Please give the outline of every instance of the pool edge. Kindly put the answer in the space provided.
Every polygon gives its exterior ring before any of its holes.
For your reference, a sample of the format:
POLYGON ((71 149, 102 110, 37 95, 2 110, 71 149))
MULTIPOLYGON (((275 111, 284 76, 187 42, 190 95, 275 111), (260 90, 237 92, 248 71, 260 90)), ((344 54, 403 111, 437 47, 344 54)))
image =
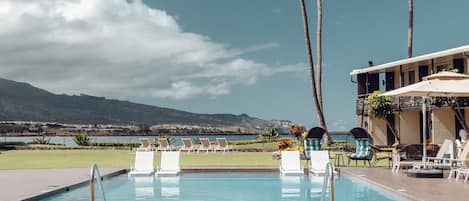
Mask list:
MULTIPOLYGON (((86 185, 89 184, 90 179, 86 180, 69 185, 56 189, 46 192, 38 194, 22 199, 20 200, 23 201, 35 201, 49 197, 54 195, 72 190, 86 185)), ((102 176, 100 176, 104 179, 107 179, 118 176, 124 174, 128 172, 128 169, 119 169, 121 170, 114 171, 109 173, 102 176)))
POLYGON ((375 185, 380 188, 392 194, 396 194, 401 197, 409 200, 410 201, 419 201, 422 200, 412 195, 405 193, 401 191, 398 191, 392 188, 374 181, 365 177, 357 175, 347 171, 348 170, 341 170, 340 173, 341 174, 350 178, 354 179, 373 185, 375 185))

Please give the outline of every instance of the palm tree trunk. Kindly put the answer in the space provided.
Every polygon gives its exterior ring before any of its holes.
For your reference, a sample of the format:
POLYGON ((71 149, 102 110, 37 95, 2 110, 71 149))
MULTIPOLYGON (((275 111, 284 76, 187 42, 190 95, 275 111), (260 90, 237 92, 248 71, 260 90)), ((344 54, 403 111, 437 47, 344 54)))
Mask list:
POLYGON ((317 89, 315 75, 314 64, 312 54, 312 53, 309 30, 308 19, 305 3, 305 0, 300 0, 301 9, 302 13, 304 29, 304 34, 306 45, 307 54, 310 72, 310 76, 312 88, 312 94, 317 113, 318 119, 321 127, 327 131, 326 123, 325 122, 322 107, 321 107, 317 92, 317 89))
POLYGON ((320 120, 320 127, 324 128, 326 131, 326 143, 329 145, 331 141, 324 118, 324 112, 322 93, 322 0, 317 0, 317 33, 316 37, 317 41, 317 81, 317 97, 322 113, 322 120, 320 120))
POLYGON ((398 134, 395 132, 398 130, 395 130, 387 119, 385 119, 386 126, 390 129, 392 134, 393 134, 395 141, 393 145, 391 146, 398 146, 396 145, 400 144, 400 138, 398 134))
POLYGON ((412 57, 413 41, 413 0, 409 0, 408 2, 409 10, 408 29, 408 58, 410 58, 412 57))
POLYGON ((317 33, 316 37, 317 41, 317 91, 319 104, 323 109, 322 92, 322 0, 317 0, 317 33))

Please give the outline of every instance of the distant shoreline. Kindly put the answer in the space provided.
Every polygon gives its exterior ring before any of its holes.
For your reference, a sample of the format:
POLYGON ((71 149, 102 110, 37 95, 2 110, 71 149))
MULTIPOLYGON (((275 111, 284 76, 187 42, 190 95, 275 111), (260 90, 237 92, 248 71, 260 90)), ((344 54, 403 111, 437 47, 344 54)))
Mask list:
MULTIPOLYGON (((174 133, 168 134, 149 134, 137 133, 135 134, 109 134, 99 135, 87 134, 88 136, 99 137, 105 137, 126 136, 141 136, 156 137, 164 135, 173 136, 197 136, 216 135, 238 135, 243 136, 254 135, 258 135, 260 134, 250 133, 182 133, 172 134, 174 133)), ((4 134, 1 134, 0 137, 33 137, 42 136, 42 134, 35 134, 29 133, 25 134, 21 133, 8 133, 4 134)), ((77 135, 66 134, 68 135, 66 135, 46 134, 45 136, 52 137, 50 136, 65 137, 72 137, 77 135)))

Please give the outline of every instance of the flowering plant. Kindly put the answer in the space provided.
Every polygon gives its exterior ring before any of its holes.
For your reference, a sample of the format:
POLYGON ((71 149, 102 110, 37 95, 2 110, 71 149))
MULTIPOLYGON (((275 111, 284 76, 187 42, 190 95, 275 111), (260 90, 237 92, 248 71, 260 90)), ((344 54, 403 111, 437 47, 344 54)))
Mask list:
POLYGON ((290 147, 291 147, 292 143, 291 139, 285 138, 281 139, 280 139, 277 146, 279 150, 284 150, 290 147))
POLYGON ((306 132, 305 131, 305 127, 303 125, 299 124, 296 124, 292 125, 289 131, 290 134, 295 136, 298 140, 299 137, 301 137, 302 133, 306 132))

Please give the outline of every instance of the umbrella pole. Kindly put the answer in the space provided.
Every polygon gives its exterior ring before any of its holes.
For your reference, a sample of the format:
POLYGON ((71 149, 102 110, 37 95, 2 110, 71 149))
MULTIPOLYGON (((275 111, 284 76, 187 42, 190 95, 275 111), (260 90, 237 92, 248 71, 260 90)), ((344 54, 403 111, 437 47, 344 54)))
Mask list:
POLYGON ((426 96, 423 96, 422 99, 422 116, 423 126, 422 131, 423 139, 423 155, 422 159, 423 167, 426 168, 426 159, 427 155, 426 144, 427 138, 426 140, 427 125, 426 127, 427 122, 426 107, 426 96))

